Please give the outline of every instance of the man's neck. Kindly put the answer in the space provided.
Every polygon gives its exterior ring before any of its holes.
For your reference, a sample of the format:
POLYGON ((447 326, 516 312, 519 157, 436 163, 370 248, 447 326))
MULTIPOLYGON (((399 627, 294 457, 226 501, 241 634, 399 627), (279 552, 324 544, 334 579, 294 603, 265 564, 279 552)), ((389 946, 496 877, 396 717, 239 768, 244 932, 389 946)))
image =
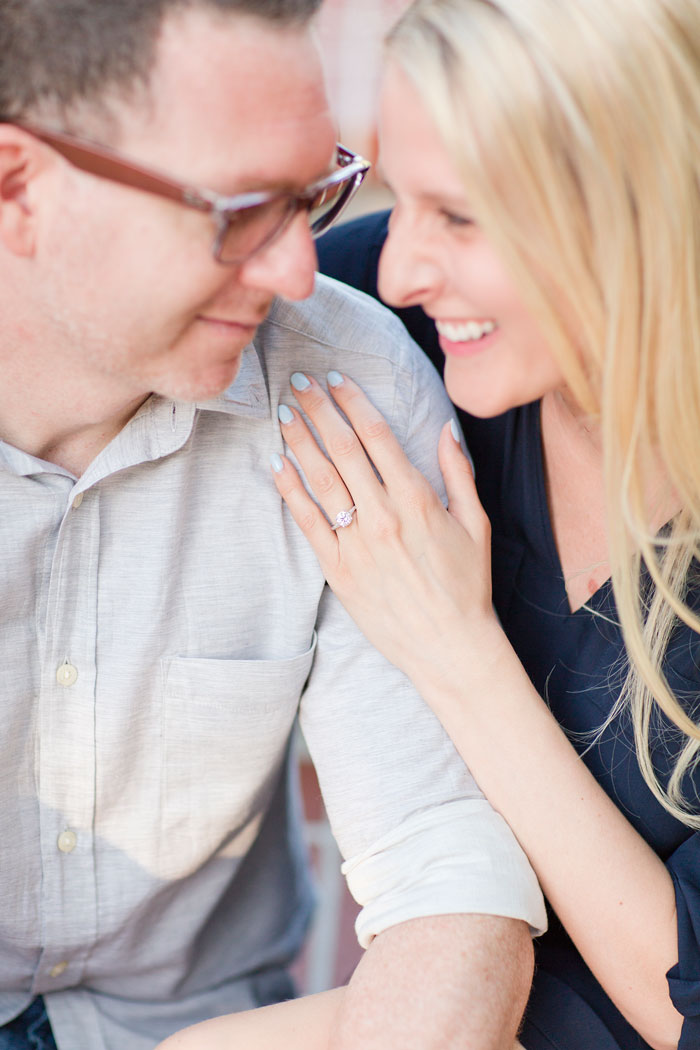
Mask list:
POLYGON ((87 467, 124 427, 147 397, 143 396, 126 403, 117 399, 98 398, 97 392, 79 388, 69 383, 54 382, 44 376, 34 376, 29 380, 11 375, 3 374, 3 390, 0 399, 0 439, 32 455, 63 467, 79 478, 87 467))
POLYGON ((62 431, 55 429, 49 434, 44 418, 37 420, 38 426, 32 426, 32 420, 25 420, 23 425, 17 432, 11 427, 4 427, 2 420, 3 411, 0 407, 0 439, 36 457, 60 466, 77 477, 81 476, 96 457, 113 439, 133 415, 139 406, 137 405, 120 419, 71 427, 62 431))
POLYGON ((29 454, 58 465, 79 477, 100 452, 113 440, 148 397, 149 392, 126 386, 118 380, 80 367, 80 356, 52 343, 51 333, 35 322, 35 313, 31 303, 16 318, 4 318, 0 350, 0 374, 3 380, 0 395, 0 439, 29 454))

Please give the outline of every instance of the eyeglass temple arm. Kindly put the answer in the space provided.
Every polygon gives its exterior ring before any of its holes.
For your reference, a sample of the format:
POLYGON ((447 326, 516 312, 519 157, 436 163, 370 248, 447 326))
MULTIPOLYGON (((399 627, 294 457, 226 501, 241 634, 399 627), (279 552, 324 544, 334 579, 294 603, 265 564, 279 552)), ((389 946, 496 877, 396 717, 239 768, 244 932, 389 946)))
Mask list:
MULTIPOLYGON (((105 146, 83 144, 72 135, 47 130, 28 123, 15 122, 16 126, 49 145, 77 167, 92 174, 170 199, 207 213, 221 210, 220 198, 200 188, 184 184, 131 164, 105 146)), ((338 143, 336 147, 336 160, 341 169, 355 163, 363 174, 370 166, 368 161, 338 143)))
POLYGON ((55 132, 49 132, 26 123, 15 124, 49 145, 77 167, 92 174, 168 198, 206 212, 213 211, 214 202, 208 198, 205 192, 195 187, 185 185, 136 167, 117 157, 109 149, 97 145, 83 146, 71 136, 55 132))

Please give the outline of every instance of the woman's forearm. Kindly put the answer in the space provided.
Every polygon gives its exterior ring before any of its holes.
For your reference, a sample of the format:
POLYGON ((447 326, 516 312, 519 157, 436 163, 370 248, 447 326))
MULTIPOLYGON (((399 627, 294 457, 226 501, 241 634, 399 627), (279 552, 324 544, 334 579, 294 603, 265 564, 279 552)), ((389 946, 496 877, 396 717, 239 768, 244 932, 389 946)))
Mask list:
MULTIPOLYGON (((343 1015, 348 1012, 346 987, 274 1005, 222 1016, 192 1026, 173 1035, 157 1046, 154 1050, 329 1050, 335 1043, 339 1026, 343 1026, 343 1015)), ((478 1041, 481 1034, 477 1028, 475 1038, 467 1044, 473 1046, 505 1047, 522 1050, 521 1044, 506 1037, 499 1041, 497 1031, 490 1018, 486 1017, 487 1028, 496 1030, 495 1041, 478 1041)), ((455 1045, 464 1046, 470 1032, 474 1035, 474 1024, 467 1020, 464 1033, 458 1029, 451 1035, 455 1045)), ((529 987, 529 973, 524 985, 514 975, 521 985, 517 1004, 511 1010, 517 1010, 516 1023, 529 987)), ((492 995, 497 997, 506 990, 491 970, 488 975, 492 995)), ((366 1035, 359 1034, 357 1041, 343 1044, 361 1050, 367 1045, 366 1035)), ((503 963, 511 972, 515 970, 515 962, 504 950, 503 963)), ((426 1012, 430 1012, 431 1000, 426 999, 422 990, 422 1006, 426 1012)), ((471 945, 467 939, 460 954, 466 956, 471 945)), ((437 1014, 441 1012, 440 994, 434 1001, 437 1014)), ((505 1002, 501 1013, 508 1014, 509 1008, 505 1002)), ((455 975, 448 973, 447 978, 451 984, 455 975)), ((426 1029, 430 1032, 433 1025, 429 1022, 426 1029)), ((397 975, 397 981, 401 985, 401 975, 397 975)), ((486 921, 491 917, 477 917, 486 921)))
POLYGON ((544 891, 589 967, 626 1018, 650 1045, 660 1050, 677 1046, 682 1020, 670 1001, 665 973, 678 959, 675 897, 671 877, 660 859, 632 827, 589 772, 535 690, 496 620, 480 637, 477 652, 465 634, 452 645, 452 664, 444 669, 437 686, 433 680, 417 683, 447 730, 487 797, 508 821, 533 864, 544 891))
POLYGON ((331 1031, 335 1024, 346 989, 334 989, 313 996, 260 1008, 222 1016, 194 1025, 171 1036, 157 1046, 154 1050, 327 1050, 331 1031))

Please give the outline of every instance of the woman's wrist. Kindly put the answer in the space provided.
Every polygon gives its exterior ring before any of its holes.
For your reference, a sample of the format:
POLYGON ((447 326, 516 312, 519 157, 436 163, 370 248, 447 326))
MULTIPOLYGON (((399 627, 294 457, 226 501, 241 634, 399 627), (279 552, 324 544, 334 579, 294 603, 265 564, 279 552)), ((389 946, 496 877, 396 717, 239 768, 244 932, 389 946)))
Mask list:
POLYGON ((483 697, 491 695, 502 686, 504 671, 512 661, 525 673, 496 615, 494 611, 483 618, 478 626, 461 624, 443 640, 441 661, 427 664, 422 660, 420 669, 410 676, 423 697, 438 714, 447 713, 456 706, 460 708, 481 702, 483 697))

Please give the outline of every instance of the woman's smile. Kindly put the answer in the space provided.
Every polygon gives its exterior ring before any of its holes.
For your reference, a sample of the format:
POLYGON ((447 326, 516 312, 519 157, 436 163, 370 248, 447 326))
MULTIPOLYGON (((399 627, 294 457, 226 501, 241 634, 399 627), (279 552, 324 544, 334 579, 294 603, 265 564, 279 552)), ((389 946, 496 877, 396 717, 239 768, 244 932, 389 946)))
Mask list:
POLYGON ((493 345, 497 337, 498 327, 495 321, 491 320, 435 320, 441 348, 446 355, 461 357, 472 356, 493 345))

